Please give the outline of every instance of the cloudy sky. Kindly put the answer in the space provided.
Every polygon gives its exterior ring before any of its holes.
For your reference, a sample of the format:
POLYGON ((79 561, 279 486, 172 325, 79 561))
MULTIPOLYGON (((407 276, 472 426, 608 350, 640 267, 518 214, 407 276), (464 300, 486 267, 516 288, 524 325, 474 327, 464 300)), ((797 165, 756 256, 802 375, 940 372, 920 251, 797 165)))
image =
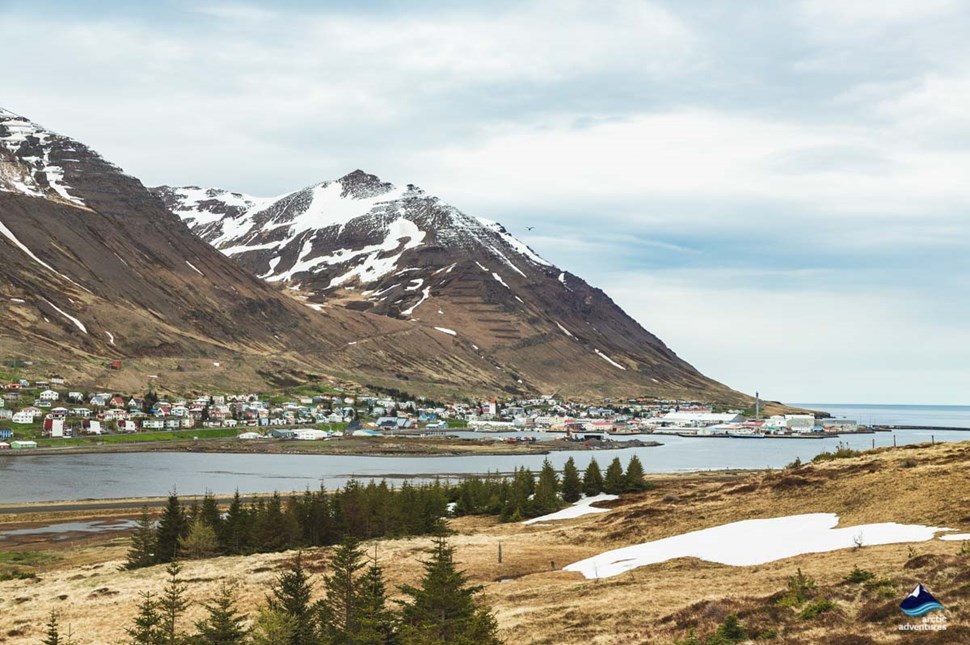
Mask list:
POLYGON ((471 213, 498 220, 547 258, 603 288, 622 306, 699 369, 739 389, 792 402, 970 403, 970 52, 970 8, 960 0, 812 0, 780 2, 657 1, 409 2, 61 2, 0 0, 1 105, 87 143, 147 183, 211 185, 259 195, 279 194, 360 168, 396 183, 414 183, 471 213))

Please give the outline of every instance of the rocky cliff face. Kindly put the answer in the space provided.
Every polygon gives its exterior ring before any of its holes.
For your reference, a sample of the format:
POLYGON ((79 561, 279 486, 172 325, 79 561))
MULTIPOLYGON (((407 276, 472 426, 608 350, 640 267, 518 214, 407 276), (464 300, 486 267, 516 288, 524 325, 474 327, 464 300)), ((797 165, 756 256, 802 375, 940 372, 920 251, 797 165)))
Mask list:
POLYGON ((412 185, 397 187, 360 170, 277 198, 259 198, 215 189, 160 187, 151 190, 200 237, 270 284, 280 285, 295 299, 321 312, 341 309, 373 314, 433 330, 445 341, 449 352, 471 352, 485 370, 495 372, 505 389, 590 396, 622 393, 661 396, 701 396, 739 402, 744 397, 700 374, 619 308, 605 293, 545 260, 499 224, 467 214, 412 185))

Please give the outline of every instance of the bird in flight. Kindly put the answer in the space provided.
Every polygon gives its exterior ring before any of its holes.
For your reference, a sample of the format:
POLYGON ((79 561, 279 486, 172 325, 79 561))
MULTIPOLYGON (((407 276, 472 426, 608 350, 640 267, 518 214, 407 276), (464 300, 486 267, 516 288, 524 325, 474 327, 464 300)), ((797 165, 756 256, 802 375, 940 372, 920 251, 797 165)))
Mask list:
POLYGON ((529 226, 525 227, 530 231, 534 229, 534 226, 529 226))

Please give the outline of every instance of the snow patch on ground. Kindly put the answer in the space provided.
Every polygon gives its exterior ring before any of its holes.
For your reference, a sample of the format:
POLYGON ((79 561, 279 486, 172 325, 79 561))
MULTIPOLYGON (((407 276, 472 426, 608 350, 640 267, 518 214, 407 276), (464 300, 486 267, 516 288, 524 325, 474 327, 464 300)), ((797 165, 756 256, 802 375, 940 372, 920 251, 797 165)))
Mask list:
POLYGON ((857 547, 857 540, 868 546, 933 540, 937 532, 952 530, 938 527, 884 523, 838 528, 839 516, 833 513, 817 513, 764 519, 745 520, 613 550, 566 566, 563 570, 579 572, 589 579, 611 577, 639 567, 685 557, 691 557, 732 566, 754 566, 809 553, 820 553, 857 547))
POLYGON ((608 362, 612 365, 622 370, 626 370, 627 368, 613 360, 598 349, 594 349, 594 352, 599 356, 608 362))
POLYGON ((568 336, 572 338, 576 337, 570 332, 561 324, 557 321, 556 324, 563 333, 568 336))
POLYGON ((506 288, 511 290, 511 288, 502 278, 498 273, 494 272, 493 271, 492 276, 492 277, 506 288))
POLYGON ((87 335, 88 332, 85 326, 76 318, 68 314, 63 310, 58 307, 48 300, 45 299, 46 302, 59 313, 69 320, 80 330, 87 335))
POLYGON ((90 291, 65 275, 59 272, 39 258, 25 245, 0 221, 0 235, 2 235, 26 254, 34 261, 49 271, 57 275, 78 287, 90 293, 90 291))
POLYGON ((959 534, 949 534, 941 536, 939 539, 946 541, 957 541, 970 540, 970 534, 964 533, 959 534))
POLYGON ((520 254, 535 263, 544 266, 552 266, 550 263, 542 258, 529 247, 507 232, 501 224, 481 217, 475 218, 483 225, 500 236, 502 240, 520 254))
POLYGON ((115 339, 112 333, 105 330, 105 334, 108 336, 109 342, 111 345, 115 345, 115 339))
POLYGON ((568 507, 557 512, 534 518, 521 522, 524 524, 532 524, 542 522, 572 519, 590 514, 608 512, 612 509, 601 508, 592 506, 592 504, 618 499, 617 495, 606 494, 605 493, 590 497, 585 497, 579 501, 568 507))
POLYGON ((422 295, 418 302, 406 309, 401 312, 402 315, 407 316, 411 316, 416 308, 422 304, 426 300, 430 297, 430 286, 423 288, 422 295))
POLYGON ((196 267, 190 262, 186 259, 186 264, 193 270, 201 276, 205 277, 203 273, 196 267))
POLYGON ((458 334, 455 331, 447 328, 439 327, 434 327, 434 329, 441 332, 452 336, 456 336, 458 334))

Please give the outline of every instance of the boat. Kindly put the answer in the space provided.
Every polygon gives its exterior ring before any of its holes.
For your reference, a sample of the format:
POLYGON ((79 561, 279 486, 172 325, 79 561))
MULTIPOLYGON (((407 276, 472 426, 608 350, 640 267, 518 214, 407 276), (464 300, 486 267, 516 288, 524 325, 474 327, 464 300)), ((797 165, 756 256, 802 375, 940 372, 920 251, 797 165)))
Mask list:
POLYGON ((766 436, 764 432, 745 429, 739 429, 737 430, 733 430, 726 433, 728 437, 735 438, 763 438, 766 436))

